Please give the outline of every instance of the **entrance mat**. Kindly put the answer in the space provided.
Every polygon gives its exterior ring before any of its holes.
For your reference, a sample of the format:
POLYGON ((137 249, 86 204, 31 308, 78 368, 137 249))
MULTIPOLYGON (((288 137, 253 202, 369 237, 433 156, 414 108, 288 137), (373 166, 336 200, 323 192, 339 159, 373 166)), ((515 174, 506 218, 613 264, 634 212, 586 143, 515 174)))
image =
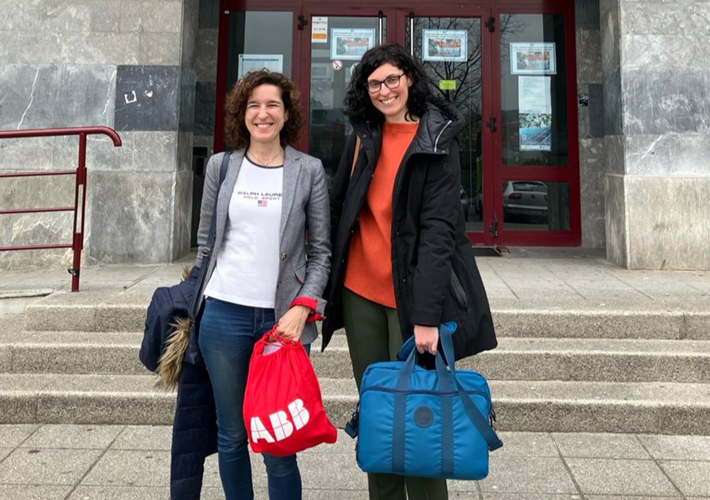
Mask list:
POLYGON ((501 257, 502 255, 500 249, 497 247, 491 247, 473 246, 474 255, 477 257, 501 257))

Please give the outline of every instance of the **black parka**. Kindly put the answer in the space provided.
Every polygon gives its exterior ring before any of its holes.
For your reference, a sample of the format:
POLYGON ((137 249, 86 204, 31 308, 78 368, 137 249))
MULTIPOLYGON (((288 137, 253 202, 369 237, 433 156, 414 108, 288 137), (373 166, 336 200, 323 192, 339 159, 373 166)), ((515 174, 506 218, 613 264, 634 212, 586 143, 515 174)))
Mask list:
MULTIPOLYGON (((436 326, 445 321, 456 321, 458 329, 454 337, 456 359, 494 348, 497 344, 488 301, 465 228, 464 214, 460 204, 461 176, 457 135, 464 125, 464 118, 454 106, 442 101, 428 105, 411 145, 405 154, 396 177, 393 193, 392 248, 392 263, 395 298, 404 341, 413 335, 413 325, 436 326)), ((333 249, 332 269, 325 296, 328 300, 323 327, 323 350, 327 346, 335 330, 343 327, 342 291, 350 241, 358 226, 360 212, 364 205, 382 144, 381 126, 370 122, 362 123, 352 122, 354 132, 341 158, 331 191, 331 241, 333 249), (359 136, 362 144, 357 163, 351 178, 351 170, 356 141, 355 133, 359 136)))

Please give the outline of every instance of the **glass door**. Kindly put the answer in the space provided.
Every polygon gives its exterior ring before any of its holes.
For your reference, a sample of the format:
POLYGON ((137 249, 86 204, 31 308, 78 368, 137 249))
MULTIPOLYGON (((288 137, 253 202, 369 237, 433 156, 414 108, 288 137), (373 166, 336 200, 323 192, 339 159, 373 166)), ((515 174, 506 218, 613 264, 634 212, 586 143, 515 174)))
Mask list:
POLYGON ((302 35, 304 51, 303 65, 311 70, 302 73, 300 85, 304 96, 309 96, 303 99, 309 118, 309 124, 305 150, 322 161, 331 179, 338 165, 347 140, 353 130, 344 112, 343 102, 354 70, 364 53, 371 48, 386 40, 387 16, 381 11, 370 12, 340 7, 316 7, 303 13, 307 23, 302 35))
POLYGON ((489 230, 492 218, 492 196, 488 192, 492 186, 490 155, 486 146, 489 134, 484 127, 484 119, 490 112, 486 105, 489 75, 484 70, 485 51, 484 46, 488 46, 488 40, 484 39, 488 32, 481 17, 457 17, 429 16, 424 12, 407 12, 405 16, 399 16, 405 25, 404 34, 404 45, 420 62, 430 78, 435 97, 453 103, 465 117, 466 125, 459 135, 461 170, 460 201, 466 222, 466 229, 473 244, 494 244, 493 235, 489 230))
POLYGON ((569 37, 574 35, 573 27, 568 26, 566 14, 562 13, 500 13, 499 18, 499 66, 500 83, 499 135, 495 152, 495 197, 501 200, 495 214, 501 243, 515 245, 572 245, 581 243, 580 219, 578 142, 576 125, 575 86, 574 71, 568 71, 569 66, 574 68, 573 47, 569 37))

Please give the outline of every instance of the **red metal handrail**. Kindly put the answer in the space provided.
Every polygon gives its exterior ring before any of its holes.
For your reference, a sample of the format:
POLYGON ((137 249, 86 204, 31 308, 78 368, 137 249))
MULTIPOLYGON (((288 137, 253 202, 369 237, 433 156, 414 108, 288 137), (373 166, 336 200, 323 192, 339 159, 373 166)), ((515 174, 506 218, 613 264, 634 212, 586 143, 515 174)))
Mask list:
POLYGON ((115 147, 122 147, 122 142, 120 137, 114 129, 107 127, 76 127, 74 128, 60 128, 34 129, 11 131, 0 131, 0 139, 10 139, 61 136, 79 136, 79 164, 75 170, 38 172, 0 173, 0 178, 41 177, 46 176, 74 175, 76 179, 75 188, 75 198, 73 207, 56 207, 48 208, 0 210, 0 215, 70 211, 74 211, 73 236, 71 244, 55 244, 0 247, 0 251, 9 251, 51 249, 64 249, 71 248, 73 252, 73 267, 68 270, 72 277, 72 292, 79 291, 79 284, 81 260, 81 253, 83 249, 83 243, 86 199, 86 184, 87 180, 86 157, 87 136, 99 134, 105 135, 111 138, 115 147), (79 225, 79 208, 81 212, 81 221, 79 225), (81 205, 78 204, 81 195, 81 205))

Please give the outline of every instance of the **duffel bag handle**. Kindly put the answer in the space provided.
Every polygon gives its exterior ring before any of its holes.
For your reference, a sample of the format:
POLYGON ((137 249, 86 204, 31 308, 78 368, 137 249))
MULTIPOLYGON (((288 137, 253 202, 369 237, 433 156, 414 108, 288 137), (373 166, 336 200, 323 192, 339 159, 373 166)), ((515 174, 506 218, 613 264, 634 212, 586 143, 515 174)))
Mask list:
MULTIPOLYGON (((469 417, 486 441, 491 452, 503 446, 503 444, 486 418, 476 406, 458 381, 456 374, 453 341, 452 337, 453 333, 448 324, 442 324, 439 328, 439 333, 441 342, 446 358, 449 362, 450 374, 454 384, 466 411, 469 417)), ((437 353, 437 363, 441 355, 437 353)), ((439 375, 440 380, 442 375, 439 375)))
MULTIPOLYGON (((411 352, 402 366, 397 380, 396 389, 403 391, 410 389, 411 385, 411 380, 418 353, 415 347, 411 352)), ((435 361, 439 385, 440 390, 451 392, 455 390, 452 382, 451 373, 447 370, 446 365, 440 353, 437 353, 435 361)))

